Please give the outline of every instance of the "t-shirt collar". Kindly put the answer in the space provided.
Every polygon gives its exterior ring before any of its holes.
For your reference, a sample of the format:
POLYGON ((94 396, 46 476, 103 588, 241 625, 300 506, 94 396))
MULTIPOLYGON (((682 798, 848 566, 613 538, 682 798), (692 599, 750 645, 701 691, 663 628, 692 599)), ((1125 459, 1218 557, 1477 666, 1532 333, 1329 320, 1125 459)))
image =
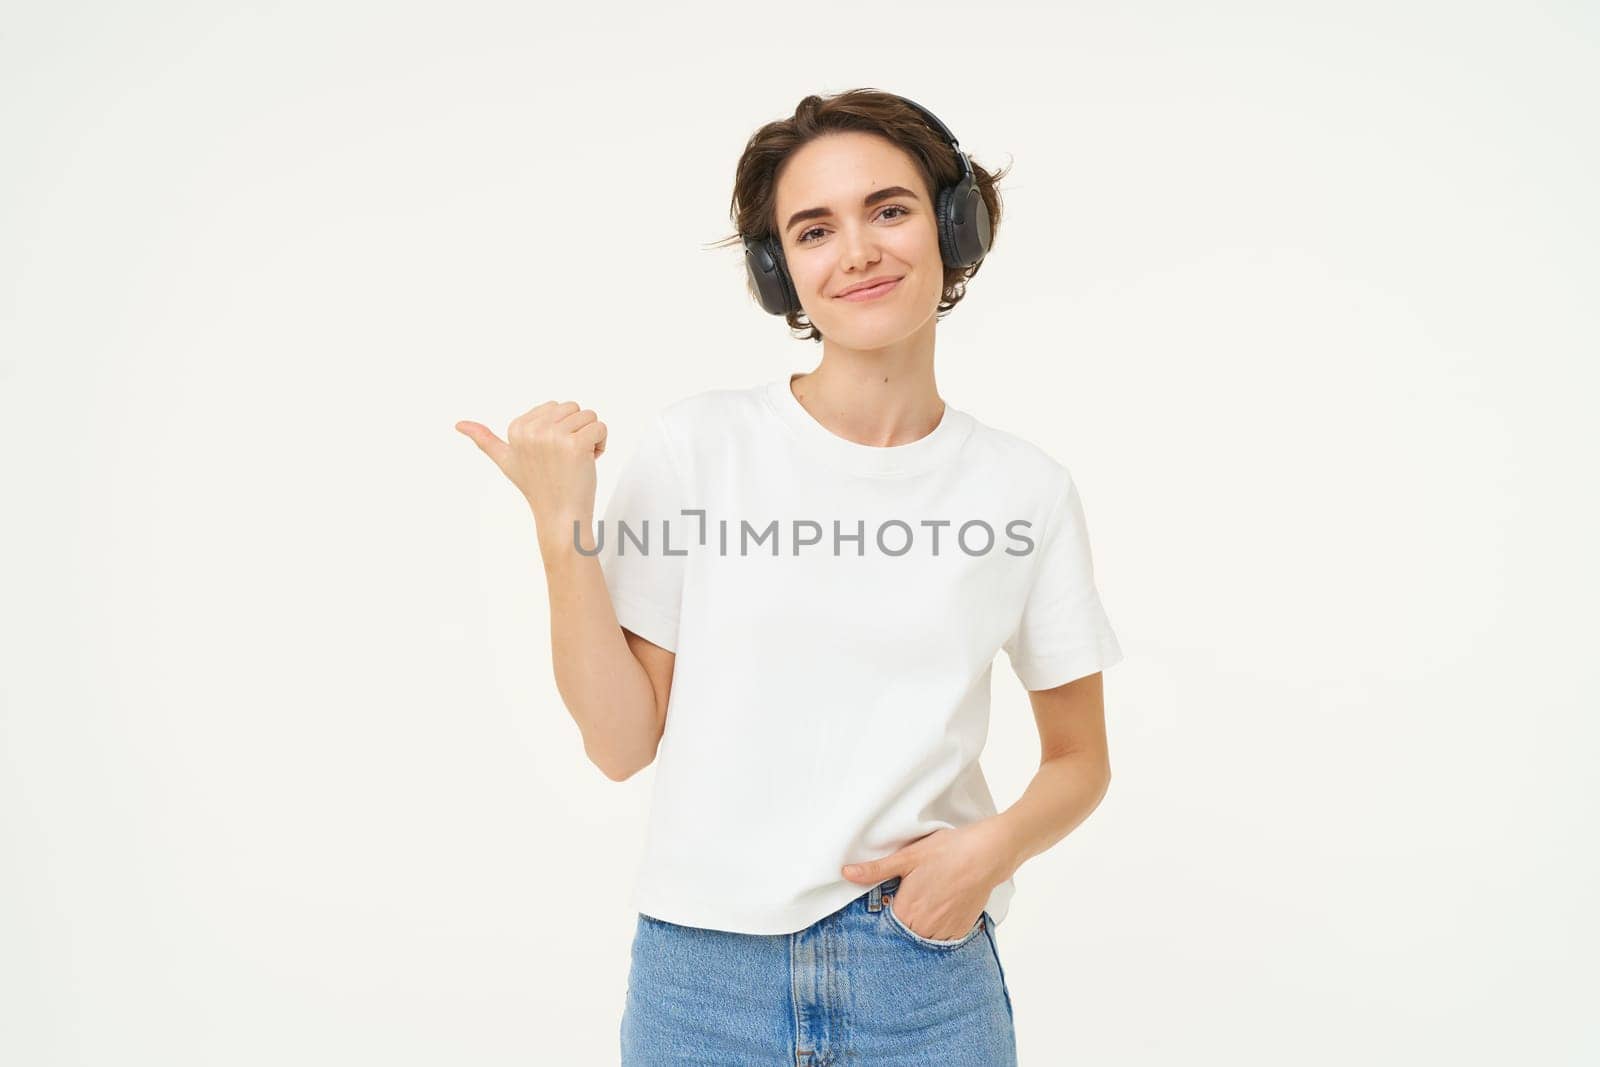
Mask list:
POLYGON ((792 432, 801 445, 853 472, 874 477, 897 477, 929 470, 952 458, 970 434, 973 421, 968 414, 946 403, 941 420, 931 432, 912 442, 890 446, 874 446, 851 441, 832 432, 815 419, 794 394, 790 384, 792 375, 787 373, 766 387, 766 397, 774 413, 792 432))

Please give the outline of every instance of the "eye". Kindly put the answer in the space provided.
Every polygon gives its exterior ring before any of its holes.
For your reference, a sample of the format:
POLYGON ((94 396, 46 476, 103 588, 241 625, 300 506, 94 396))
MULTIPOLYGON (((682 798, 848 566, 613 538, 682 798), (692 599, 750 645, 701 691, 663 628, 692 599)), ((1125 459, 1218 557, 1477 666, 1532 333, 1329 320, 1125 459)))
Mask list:
MULTIPOLYGON (((899 218, 910 213, 908 209, 901 205, 891 204, 882 209, 877 217, 882 218, 890 211, 900 212, 899 218)), ((824 228, 819 226, 808 228, 795 237, 798 244, 811 243, 809 235, 824 228)))

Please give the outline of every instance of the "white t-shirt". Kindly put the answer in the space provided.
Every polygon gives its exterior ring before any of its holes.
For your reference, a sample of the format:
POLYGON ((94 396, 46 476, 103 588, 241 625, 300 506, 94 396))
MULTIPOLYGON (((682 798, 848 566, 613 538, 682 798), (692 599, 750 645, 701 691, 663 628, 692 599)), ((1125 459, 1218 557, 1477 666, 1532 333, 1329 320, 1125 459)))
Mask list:
MULTIPOLYGON (((879 858, 934 830, 965 825, 997 813, 979 762, 989 726, 991 663, 1002 648, 1025 689, 1051 688, 1110 667, 1123 656, 1094 584, 1084 512, 1069 471, 1039 448, 947 404, 937 428, 919 440, 889 448, 858 444, 828 431, 798 402, 785 376, 750 388, 709 390, 662 407, 625 465, 595 531, 602 568, 620 625, 677 655, 665 725, 657 753, 647 839, 632 901, 640 912, 678 924, 755 934, 796 932, 869 890, 841 876, 843 864, 879 858)), ((992 890, 986 907, 996 924, 1004 919, 1015 884, 1009 879, 992 890)))

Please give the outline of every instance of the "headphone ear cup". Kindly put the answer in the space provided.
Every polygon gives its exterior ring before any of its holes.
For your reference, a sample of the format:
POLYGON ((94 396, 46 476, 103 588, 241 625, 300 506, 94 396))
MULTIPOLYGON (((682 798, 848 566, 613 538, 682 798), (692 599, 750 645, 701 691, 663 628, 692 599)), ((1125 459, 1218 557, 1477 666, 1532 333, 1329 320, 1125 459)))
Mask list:
POLYGON ((964 268, 980 261, 987 253, 992 241, 992 225, 988 207, 975 183, 964 181, 940 191, 936 210, 942 253, 946 267, 964 268))
POLYGON ((938 191, 935 207, 936 228, 943 264, 947 267, 959 266, 960 253, 957 244, 952 208, 952 197, 958 187, 945 187, 938 191))
POLYGON ((772 235, 760 238, 744 237, 747 271, 764 310, 773 315, 787 315, 790 311, 800 311, 800 305, 787 271, 778 242, 772 235))
POLYGON ((988 206, 977 187, 971 185, 966 191, 964 209, 961 214, 961 224, 953 227, 953 242, 958 252, 957 264, 966 268, 984 259, 992 243, 992 225, 988 206))
POLYGON ((774 313, 782 315, 792 312, 797 313, 803 309, 788 271, 778 238, 773 236, 768 238, 769 247, 777 265, 775 273, 781 285, 784 296, 784 310, 774 313))

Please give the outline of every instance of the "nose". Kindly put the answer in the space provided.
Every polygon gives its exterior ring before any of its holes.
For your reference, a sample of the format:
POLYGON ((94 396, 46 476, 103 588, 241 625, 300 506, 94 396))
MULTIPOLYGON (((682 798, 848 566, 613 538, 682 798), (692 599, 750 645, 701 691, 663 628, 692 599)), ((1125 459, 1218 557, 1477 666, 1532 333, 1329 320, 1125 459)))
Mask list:
POLYGON ((848 226, 842 231, 839 246, 841 250, 839 267, 846 272, 858 273, 878 260, 879 254, 877 243, 870 228, 861 226, 848 226))

